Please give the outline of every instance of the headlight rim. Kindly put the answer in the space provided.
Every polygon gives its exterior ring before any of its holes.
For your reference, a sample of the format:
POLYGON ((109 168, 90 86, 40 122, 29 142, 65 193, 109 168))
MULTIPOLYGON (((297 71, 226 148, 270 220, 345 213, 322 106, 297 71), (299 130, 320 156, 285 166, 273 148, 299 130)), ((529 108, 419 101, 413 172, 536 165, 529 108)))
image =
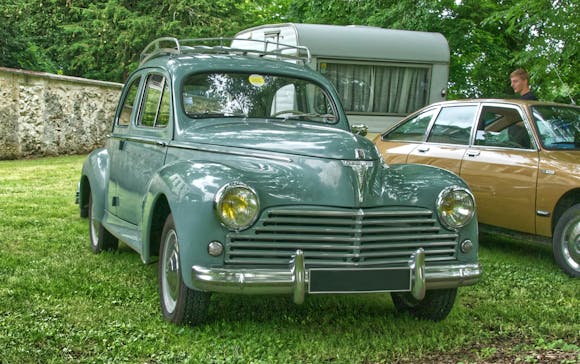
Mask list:
POLYGON ((437 197, 436 204, 436 209, 439 220, 446 228, 456 231, 466 226, 472 221, 476 214, 477 208, 475 199, 472 193, 468 188, 457 185, 453 185, 445 188, 441 190, 437 197), (453 225, 449 223, 447 219, 443 218, 441 206, 447 194, 459 191, 466 193, 470 197, 473 206, 471 210, 470 216, 462 223, 457 225, 453 225))
POLYGON ((259 216, 261 207, 259 197, 255 189, 243 182, 239 181, 233 181, 225 184, 219 188, 214 197, 213 206, 214 204, 214 212, 216 217, 222 226, 232 231, 241 231, 246 229, 253 225, 257 220, 259 216), (248 190, 254 196, 256 203, 256 211, 254 215, 246 224, 240 225, 231 225, 226 222, 222 216, 221 211, 222 204, 227 193, 231 190, 236 188, 240 188, 248 190))

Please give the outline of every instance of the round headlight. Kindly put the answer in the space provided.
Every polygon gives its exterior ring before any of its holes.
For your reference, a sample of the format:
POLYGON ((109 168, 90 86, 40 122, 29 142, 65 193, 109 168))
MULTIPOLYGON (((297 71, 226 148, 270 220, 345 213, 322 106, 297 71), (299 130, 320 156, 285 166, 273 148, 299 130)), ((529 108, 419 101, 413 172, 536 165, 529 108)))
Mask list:
POLYGON ((258 216, 259 210, 259 201, 257 195, 253 189, 242 183, 238 182, 234 182, 222 186, 217 192, 214 200, 215 204, 216 215, 222 224, 229 229, 238 231, 247 228, 253 224, 258 216))
POLYGON ((448 187, 441 191, 437 199, 437 213, 442 224, 451 229, 457 229, 462 227, 469 223, 475 214, 475 201, 473 196, 470 191, 465 188, 455 186, 448 187))

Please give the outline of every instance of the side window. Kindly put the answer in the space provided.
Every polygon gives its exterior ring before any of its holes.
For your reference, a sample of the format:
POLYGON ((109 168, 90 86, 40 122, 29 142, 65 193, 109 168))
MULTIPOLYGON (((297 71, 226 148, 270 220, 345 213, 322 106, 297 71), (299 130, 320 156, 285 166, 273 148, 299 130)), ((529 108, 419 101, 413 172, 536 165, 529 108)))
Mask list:
POLYGON ((430 109, 414 117, 396 128, 383 137, 383 140, 419 141, 423 141, 428 127, 431 120, 435 114, 437 109, 430 109))
POLYGON ((470 105, 468 106, 455 106, 442 108, 431 130, 428 140, 428 142, 439 143, 464 145, 468 145, 477 109, 477 105, 470 105))
POLYGON ((476 145, 515 148, 528 149, 532 146, 529 134, 525 126, 521 116, 517 109, 491 106, 483 106, 481 114, 478 123, 475 142, 476 145))
POLYGON ((122 126, 127 126, 130 124, 132 111, 135 109, 135 105, 140 82, 140 77, 132 81, 129 88, 122 105, 121 110, 119 117, 117 121, 117 125, 122 126))
POLYGON ((166 79, 161 75, 153 74, 148 76, 145 87, 144 99, 142 111, 139 123, 140 126, 155 127, 163 127, 168 124, 170 112, 170 100, 166 79))

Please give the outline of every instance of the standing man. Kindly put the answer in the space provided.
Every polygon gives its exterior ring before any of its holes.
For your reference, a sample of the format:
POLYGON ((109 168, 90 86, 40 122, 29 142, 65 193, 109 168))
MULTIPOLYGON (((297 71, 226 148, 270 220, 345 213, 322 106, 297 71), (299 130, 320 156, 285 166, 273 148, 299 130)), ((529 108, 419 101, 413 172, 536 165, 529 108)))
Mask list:
POLYGON ((527 71, 522 68, 518 68, 510 74, 511 86, 513 88, 514 92, 520 94, 520 99, 533 100, 537 100, 536 95, 530 90, 529 83, 529 76, 527 71))

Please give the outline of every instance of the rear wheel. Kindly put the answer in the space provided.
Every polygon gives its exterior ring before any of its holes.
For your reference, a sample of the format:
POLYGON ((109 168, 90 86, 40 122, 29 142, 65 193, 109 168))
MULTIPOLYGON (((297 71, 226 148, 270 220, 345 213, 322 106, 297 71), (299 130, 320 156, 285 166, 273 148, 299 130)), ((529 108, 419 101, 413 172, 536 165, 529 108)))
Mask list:
POLYGON ((206 319, 210 298, 210 293, 194 290, 189 288, 184 284, 182 276, 182 269, 180 263, 180 257, 178 239, 172 215, 170 214, 167 218, 164 226, 161 239, 160 258, 158 269, 159 291, 162 311, 164 319, 168 321, 179 325, 183 324, 196 325, 202 323, 206 319))
POLYGON ((434 321, 440 321, 446 318, 453 307, 457 292, 457 288, 448 289, 430 290, 426 291, 424 299, 420 300, 415 299, 411 294, 406 292, 404 293, 395 292, 391 293, 392 299, 395 306, 399 312, 406 312, 418 318, 434 321))
POLYGON ((559 219, 554 232, 553 239, 553 252, 555 260, 560 267, 569 275, 573 277, 580 277, 580 204, 576 204, 568 209, 559 219))
POLYGON ((89 227, 90 235, 91 247, 94 253, 99 253, 103 251, 110 251, 118 249, 118 239, 102 226, 101 222, 94 218, 93 201, 92 194, 90 194, 89 197, 88 215, 89 227))

